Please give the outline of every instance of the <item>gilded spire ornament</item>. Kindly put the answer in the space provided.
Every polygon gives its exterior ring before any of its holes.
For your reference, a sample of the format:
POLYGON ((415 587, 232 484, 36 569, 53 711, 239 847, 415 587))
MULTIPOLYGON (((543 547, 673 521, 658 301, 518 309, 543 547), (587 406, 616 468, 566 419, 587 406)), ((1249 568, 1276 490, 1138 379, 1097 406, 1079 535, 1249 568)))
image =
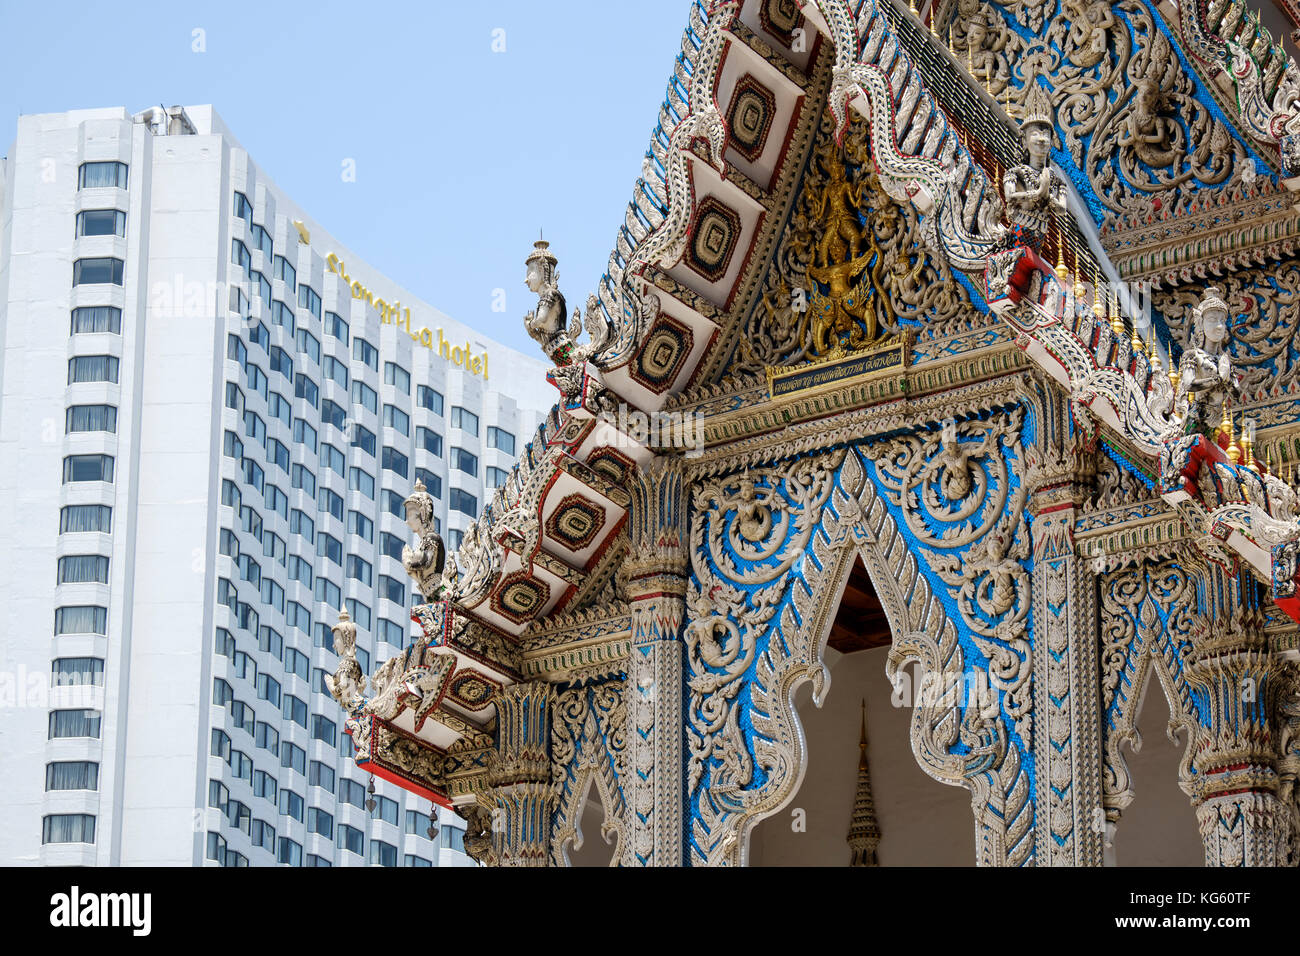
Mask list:
POLYGON ((876 817, 868 764, 865 699, 861 705, 860 754, 856 790, 851 824, 847 839, 852 855, 850 866, 879 866, 876 851, 882 836, 876 817))

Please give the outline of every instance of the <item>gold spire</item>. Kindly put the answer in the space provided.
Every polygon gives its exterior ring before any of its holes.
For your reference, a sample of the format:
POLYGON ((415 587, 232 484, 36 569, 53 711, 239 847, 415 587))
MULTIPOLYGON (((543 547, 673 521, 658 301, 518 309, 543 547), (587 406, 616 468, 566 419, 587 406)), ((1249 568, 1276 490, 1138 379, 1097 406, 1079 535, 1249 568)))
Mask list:
POLYGON ((868 765, 865 698, 861 704, 860 754, 854 806, 847 841, 851 850, 851 866, 878 866, 876 850, 882 837, 875 812, 868 765))

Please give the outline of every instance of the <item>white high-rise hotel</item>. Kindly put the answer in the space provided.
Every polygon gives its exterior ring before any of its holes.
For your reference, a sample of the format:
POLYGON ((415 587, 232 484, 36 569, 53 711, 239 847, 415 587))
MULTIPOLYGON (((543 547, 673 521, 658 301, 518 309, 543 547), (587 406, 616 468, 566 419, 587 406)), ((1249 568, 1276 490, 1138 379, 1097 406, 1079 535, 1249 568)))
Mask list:
POLYGON ((431 805, 379 780, 368 811, 368 778, 353 765, 337 707, 321 683, 336 665, 330 630, 343 606, 360 625, 358 656, 372 668, 409 640, 412 585, 399 560, 409 536, 400 505, 419 478, 440 503, 443 534, 452 548, 554 401, 541 362, 491 342, 419 300, 348 251, 275 187, 240 147, 209 106, 138 113, 111 108, 21 117, 16 142, 0 165, 0 605, 0 864, 441 865, 465 861, 458 818, 444 811, 438 839, 427 838, 431 805))

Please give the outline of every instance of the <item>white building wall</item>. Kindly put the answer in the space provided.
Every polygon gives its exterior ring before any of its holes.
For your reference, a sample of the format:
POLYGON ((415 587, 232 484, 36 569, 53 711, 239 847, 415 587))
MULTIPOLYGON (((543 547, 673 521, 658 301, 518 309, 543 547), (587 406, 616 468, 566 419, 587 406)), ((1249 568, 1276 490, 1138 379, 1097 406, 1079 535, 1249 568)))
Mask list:
POLYGON ((207 107, 186 108, 197 134, 160 136, 119 108, 20 118, 17 140, 0 167, 0 494, 13 505, 0 514, 0 592, 8 611, 0 642, 1 751, 7 755, 0 781, 0 863, 189 864, 204 863, 213 844, 228 862, 270 865, 277 853, 253 844, 258 822, 335 866, 365 864, 374 840, 442 866, 469 862, 445 832, 459 821, 444 811, 439 844, 424 836, 429 806, 378 780, 375 814, 340 800, 348 779, 365 786, 337 734, 342 714, 318 683, 337 664, 325 629, 338 618, 331 588, 371 610, 360 640, 374 667, 398 648, 380 639, 381 619, 405 627, 414 592, 398 561, 381 552, 384 533, 408 541, 406 524, 385 508, 384 491, 406 497, 420 467, 438 484, 443 535, 464 530, 472 519, 447 507, 452 487, 474 494, 479 510, 489 500, 488 467, 509 468, 554 400, 540 361, 497 345, 425 304, 361 261, 274 187, 207 107), (314 524, 315 541, 328 534, 370 567, 370 583, 351 579, 271 505, 278 492, 314 524), (333 821, 334 837, 318 835, 252 789, 263 773, 333 821), (98 760, 98 789, 45 792, 45 766, 52 760, 98 760), (100 736, 47 740, 50 710, 65 704, 101 712, 100 736), (50 688, 51 659, 83 656, 105 660, 103 686, 50 688), (59 555, 90 553, 110 556, 108 583, 55 584, 59 555), (118 406, 117 431, 65 434, 65 408, 102 401, 118 406), (56 606, 107 606, 107 634, 52 634, 56 606), (112 532, 59 533, 60 507, 89 502, 113 507, 112 532), (42 843, 42 817, 69 812, 95 816, 95 841, 42 843), (73 261, 85 256, 113 256, 125 261, 123 285, 72 286, 73 261), (63 456, 84 453, 113 455, 115 481, 62 483, 63 456), (67 383, 69 357, 110 353, 120 360, 118 383, 67 383), (102 207, 127 211, 126 235, 73 238, 77 211, 102 207), (121 333, 70 333, 70 311, 79 305, 114 305, 122 310, 121 333), (113 159, 129 164, 128 188, 77 189, 80 163, 113 159), (388 324, 326 264, 331 252, 372 296, 403 303, 403 326, 388 324), (487 379, 452 365, 435 350, 440 330, 445 339, 491 358, 487 379), (270 347, 279 348, 320 390, 317 402, 295 396, 294 382, 271 368, 270 347), (267 454, 277 441, 315 479, 316 493, 299 486, 267 454), (221 503, 225 485, 260 516, 262 537, 241 528, 240 510, 221 503), (385 444, 407 457, 407 477, 379 467, 385 444), (453 446, 477 456, 477 475, 467 475, 448 464, 453 446), (339 847, 342 824, 364 833, 364 857, 339 847), (478 435, 450 426, 453 405, 478 415, 478 435), (489 425, 514 435, 514 453, 488 447, 489 425), (374 369, 352 358, 357 337, 379 349, 374 369), (375 480, 374 498, 351 486, 347 474, 355 466, 375 480), (346 411, 346 431, 322 420, 326 397, 346 411), (322 368, 331 356, 349 371, 347 387, 328 380, 322 368), (294 555, 312 565, 312 586, 289 578, 294 555), (349 325, 347 341, 327 334, 324 321, 334 311, 349 325), (318 343, 320 362, 300 350, 294 331, 304 328, 318 343), (410 373, 409 390, 385 382, 386 361, 410 373), (380 597, 380 574, 401 583, 403 603, 380 597), (416 445, 419 427, 442 436, 441 455, 416 445), (318 509, 326 487, 341 498, 343 519, 318 509), (356 380, 375 392, 374 412, 352 401, 356 380), (336 726, 334 745, 313 738, 317 715, 336 726), (335 474, 323 457, 326 442, 344 453, 343 474, 335 474), (383 425, 385 404, 409 420, 408 433, 383 425), (441 413, 418 403, 420 384, 442 395, 441 413), (350 443, 359 426, 375 436, 374 456, 350 443), (301 284, 320 295, 320 316, 297 300, 301 284), (288 694, 307 705, 306 729, 289 716, 288 694), (313 760, 335 781, 330 789, 308 783, 313 760), (404 323, 408 307, 410 331, 432 330, 434 351, 414 342, 404 323), (249 464, 224 455, 227 431, 235 435, 249 464), (255 466, 275 492, 256 491, 243 470, 255 466), (302 768, 280 765, 287 744, 302 750, 302 768), (259 251, 252 224, 266 227, 274 254, 259 251), (296 269, 296 282, 274 277, 278 255, 296 269), (231 335, 248 351, 244 365, 226 357, 231 335), (211 781, 223 787, 225 810, 208 806, 211 781), (247 267, 232 262, 233 239, 250 249, 247 267), (225 408, 229 381, 240 388, 242 409, 225 408), (294 439, 297 419, 316 433, 315 445, 294 439), (300 605, 312 626, 293 627, 290 601, 300 605), (247 307, 230 311, 229 285, 240 287, 247 307), (236 190, 252 203, 252 216, 235 215, 236 190), (281 741, 276 754, 255 741, 258 730, 281 741), (269 298, 287 308, 267 308, 256 275, 267 277, 269 298), (214 730, 229 739, 221 755, 211 755, 214 730), (265 434, 250 434, 244 412, 258 416, 265 434), (274 393, 285 398, 284 421, 273 413, 274 393), (228 688, 236 703, 214 700, 216 687, 228 688), (265 398, 249 376, 266 376, 265 398), (396 825, 382 819, 396 801, 396 825), (231 807, 246 806, 244 827, 231 807), (301 243, 295 219, 311 234, 301 243))

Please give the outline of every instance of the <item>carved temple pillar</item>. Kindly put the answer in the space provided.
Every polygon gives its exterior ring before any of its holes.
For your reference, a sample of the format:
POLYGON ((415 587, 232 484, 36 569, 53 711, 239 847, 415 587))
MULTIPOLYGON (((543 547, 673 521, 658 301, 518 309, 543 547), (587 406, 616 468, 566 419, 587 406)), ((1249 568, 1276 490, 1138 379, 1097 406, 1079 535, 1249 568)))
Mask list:
MULTIPOLYGON (((1095 575, 1090 565, 1075 555, 1074 531, 1078 512, 1089 491, 1095 472, 1090 454, 1077 438, 1049 440, 1027 450, 1027 509, 1031 514, 1034 702, 1033 748, 1036 755, 1036 864, 1042 866, 1101 866, 1106 838, 1106 819, 1102 807, 1100 679, 1095 575)), ((1047 414, 1038 419, 1044 432, 1049 431, 1047 414)))
POLYGON ((660 455, 641 467, 634 482, 629 520, 630 548, 621 573, 630 608, 631 642, 627 679, 629 772, 626 796, 630 850, 624 862, 636 866, 680 866, 683 862, 683 823, 685 796, 683 773, 684 726, 682 713, 684 654, 682 638, 689 534, 681 458, 660 455))
POLYGON ((1211 612, 1205 630, 1197 637, 1187 671, 1187 681, 1199 694, 1205 708, 1192 762, 1196 774, 1190 786, 1208 866, 1284 866, 1290 862, 1292 811, 1279 796, 1278 750, 1274 735, 1275 711, 1290 690, 1281 686, 1290 676, 1285 663, 1271 652, 1264 629, 1265 618, 1260 605, 1260 587, 1246 570, 1230 573, 1211 563, 1206 579, 1211 612))
POLYGON ((552 692, 550 685, 542 680, 506 686, 496 697, 497 723, 495 751, 489 764, 488 781, 492 805, 492 826, 495 862, 502 866, 547 866, 549 861, 552 803, 550 744, 550 711, 552 692))

